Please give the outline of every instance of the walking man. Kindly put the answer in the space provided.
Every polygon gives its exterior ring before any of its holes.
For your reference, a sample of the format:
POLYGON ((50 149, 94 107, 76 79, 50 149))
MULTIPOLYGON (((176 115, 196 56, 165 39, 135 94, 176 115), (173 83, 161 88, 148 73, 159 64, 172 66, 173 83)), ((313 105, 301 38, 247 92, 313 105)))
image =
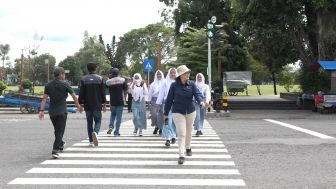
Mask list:
POLYGON ((54 128, 55 139, 53 144, 52 155, 53 159, 59 158, 59 152, 63 151, 65 142, 63 141, 63 137, 66 125, 67 117, 67 110, 66 99, 69 93, 72 97, 74 101, 77 108, 80 109, 80 105, 79 104, 76 96, 73 90, 69 84, 63 81, 65 78, 65 70, 61 67, 56 67, 54 70, 54 76, 55 78, 46 85, 44 91, 44 95, 41 103, 41 107, 39 111, 39 118, 40 120, 44 119, 44 113, 46 106, 47 99, 50 97, 50 102, 48 112, 54 128))
POLYGON ((124 103, 125 105, 125 98, 127 94, 127 91, 128 87, 125 78, 120 77, 119 74, 119 69, 117 68, 112 68, 111 73, 111 78, 106 81, 106 86, 110 87, 109 88, 110 98, 110 110, 111 112, 109 125, 109 129, 106 134, 111 134, 115 127, 114 136, 120 136, 120 126, 122 118, 124 103))
POLYGON ((106 111, 106 105, 105 86, 103 80, 101 76, 96 74, 97 64, 93 63, 87 63, 87 69, 89 74, 84 76, 81 80, 80 90, 79 97, 79 102, 81 105, 81 111, 84 108, 86 114, 87 124, 87 129, 90 143, 89 146, 98 146, 98 136, 101 125, 102 115, 101 111, 106 111), (93 122, 95 123, 94 128, 93 127, 93 122))

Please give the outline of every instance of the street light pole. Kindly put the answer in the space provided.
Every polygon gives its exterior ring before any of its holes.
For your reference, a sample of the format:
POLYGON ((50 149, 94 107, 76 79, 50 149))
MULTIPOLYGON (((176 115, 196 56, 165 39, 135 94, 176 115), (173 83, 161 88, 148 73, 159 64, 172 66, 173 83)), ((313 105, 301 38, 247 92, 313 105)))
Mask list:
POLYGON ((208 38, 208 75, 209 89, 211 92, 211 40, 212 39, 208 38))
POLYGON ((157 61, 158 67, 157 65, 158 70, 162 70, 162 66, 161 62, 162 58, 162 51, 161 53, 162 49, 162 45, 163 41, 162 37, 162 33, 161 32, 159 33, 158 34, 159 43, 158 41, 157 54, 158 52, 157 57, 158 63, 157 61))
POLYGON ((47 59, 45 59, 45 63, 47 66, 47 82, 48 84, 50 78, 49 71, 50 73, 49 68, 49 60, 47 59))

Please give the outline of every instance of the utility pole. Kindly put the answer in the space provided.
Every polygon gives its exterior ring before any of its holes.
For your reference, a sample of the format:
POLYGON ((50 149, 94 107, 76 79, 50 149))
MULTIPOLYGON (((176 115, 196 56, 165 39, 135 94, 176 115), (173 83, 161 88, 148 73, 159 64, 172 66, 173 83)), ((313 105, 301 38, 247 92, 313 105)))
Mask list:
POLYGON ((161 70, 162 72, 162 66, 161 62, 162 58, 162 46, 163 42, 162 33, 160 33, 162 32, 158 33, 158 40, 159 38, 157 49, 157 70, 161 70))

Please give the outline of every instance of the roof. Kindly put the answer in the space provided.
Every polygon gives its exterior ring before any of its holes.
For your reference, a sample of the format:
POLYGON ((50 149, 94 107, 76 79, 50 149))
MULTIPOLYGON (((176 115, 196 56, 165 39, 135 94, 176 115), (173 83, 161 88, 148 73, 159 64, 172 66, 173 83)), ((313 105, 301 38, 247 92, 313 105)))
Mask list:
POLYGON ((336 61, 318 61, 318 62, 324 70, 329 71, 336 71, 336 61))

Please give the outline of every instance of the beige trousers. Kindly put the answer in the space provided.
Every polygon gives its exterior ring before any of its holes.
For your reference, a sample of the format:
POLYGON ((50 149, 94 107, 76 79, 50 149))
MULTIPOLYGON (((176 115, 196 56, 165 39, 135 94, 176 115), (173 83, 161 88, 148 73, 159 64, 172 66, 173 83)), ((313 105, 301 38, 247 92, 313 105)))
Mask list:
POLYGON ((174 124, 175 122, 177 135, 178 140, 179 152, 179 156, 181 157, 185 157, 185 153, 186 149, 190 149, 191 141, 191 134, 194 122, 196 116, 196 112, 195 111, 193 112, 185 115, 178 113, 172 113, 174 124))

